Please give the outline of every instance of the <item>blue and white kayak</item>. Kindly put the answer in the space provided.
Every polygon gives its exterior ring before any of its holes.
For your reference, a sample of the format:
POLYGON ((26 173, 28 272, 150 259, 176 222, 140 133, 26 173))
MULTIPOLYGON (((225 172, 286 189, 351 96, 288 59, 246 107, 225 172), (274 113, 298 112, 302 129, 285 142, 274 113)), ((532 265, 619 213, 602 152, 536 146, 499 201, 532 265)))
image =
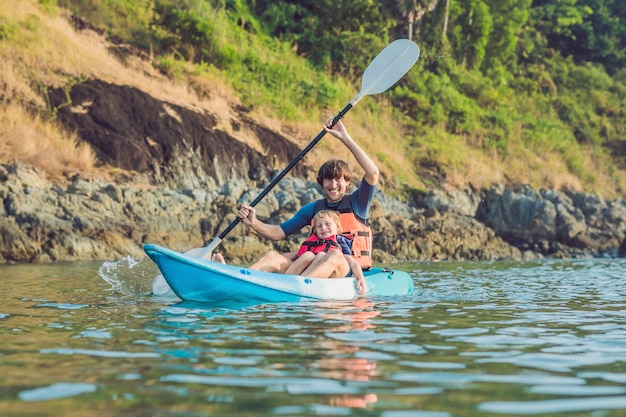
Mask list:
MULTIPOLYGON (((178 297, 185 301, 208 302, 228 300, 263 303, 286 302, 295 302, 311 300, 350 300, 359 296, 355 287, 356 279, 351 277, 327 279, 285 274, 270 273, 233 265, 223 264, 187 255, 152 244, 146 244, 143 248, 146 254, 155 262, 168 285, 178 297)), ((395 296, 408 295, 413 291, 414 285, 412 278, 407 272, 385 268, 374 268, 364 273, 368 291, 366 296, 395 296)))

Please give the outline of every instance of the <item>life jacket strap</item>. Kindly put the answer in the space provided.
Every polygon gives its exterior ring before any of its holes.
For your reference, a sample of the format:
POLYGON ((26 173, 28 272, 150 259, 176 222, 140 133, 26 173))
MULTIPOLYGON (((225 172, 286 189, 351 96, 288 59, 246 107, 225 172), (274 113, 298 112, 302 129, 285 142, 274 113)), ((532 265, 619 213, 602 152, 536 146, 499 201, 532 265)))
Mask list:
POLYGON ((305 242, 306 247, 309 252, 313 247, 325 246, 324 247, 323 251, 327 253, 332 246, 339 248, 340 248, 340 245, 339 245, 335 242, 331 240, 319 239, 320 240, 305 242))

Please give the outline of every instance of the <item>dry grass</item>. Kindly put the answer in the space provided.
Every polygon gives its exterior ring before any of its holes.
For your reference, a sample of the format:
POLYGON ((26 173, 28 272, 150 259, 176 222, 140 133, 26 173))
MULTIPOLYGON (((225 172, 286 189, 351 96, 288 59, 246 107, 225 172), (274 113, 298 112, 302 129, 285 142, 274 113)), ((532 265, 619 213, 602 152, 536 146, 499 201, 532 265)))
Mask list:
POLYGON ((535 187, 541 187, 561 189, 565 188, 575 190, 581 190, 582 186, 578 178, 570 173, 561 156, 553 152, 547 152, 540 154, 532 152, 527 149, 517 149, 513 152, 516 157, 511 157, 507 158, 506 163, 507 173, 509 177, 509 181, 515 184, 529 184, 535 187))
MULTIPOLYGON (((411 164, 407 159, 403 146, 402 131, 395 126, 391 126, 395 119, 387 110, 373 112, 370 107, 366 105, 365 100, 375 100, 375 98, 367 98, 344 117, 343 122, 350 134, 360 147, 374 160, 381 171, 382 176, 381 180, 383 185, 396 186, 399 182, 419 187, 423 185, 416 176, 404 175, 412 171, 411 164)), ((308 165, 317 168, 329 158, 336 158, 346 160, 353 169, 354 178, 360 179, 364 173, 346 147, 341 145, 334 137, 327 134, 303 161, 308 165)), ((328 110, 317 116, 318 122, 301 122, 290 130, 298 133, 294 135, 297 139, 303 149, 321 130, 327 119, 335 116, 340 109, 328 110)))
POLYGON ((491 184, 498 183, 507 183, 506 175, 507 171, 504 167, 500 156, 494 152, 490 155, 476 149, 470 148, 456 148, 464 155, 461 157, 466 158, 466 163, 453 165, 446 172, 446 181, 452 186, 456 188, 464 188, 470 185, 478 189, 488 188, 491 184))
POLYGON ((77 138, 59 128, 53 123, 43 121, 38 117, 34 117, 28 113, 20 106, 13 104, 8 104, 0 108, 0 162, 9 163, 18 160, 40 168, 53 177, 58 177, 70 173, 93 173, 96 160, 94 152, 88 145, 78 142, 77 138))

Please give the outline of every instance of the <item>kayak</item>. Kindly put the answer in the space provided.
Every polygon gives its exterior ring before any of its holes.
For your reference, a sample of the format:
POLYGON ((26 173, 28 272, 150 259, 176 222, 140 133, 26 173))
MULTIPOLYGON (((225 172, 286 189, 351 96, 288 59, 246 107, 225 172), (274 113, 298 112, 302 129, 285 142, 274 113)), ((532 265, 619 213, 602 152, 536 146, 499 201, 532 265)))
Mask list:
MULTIPOLYGON (((157 245, 147 244, 143 246, 145 253, 156 263, 164 279, 175 294, 184 301, 211 302, 228 300, 260 303, 295 302, 313 300, 350 300, 359 296, 356 289, 356 279, 352 277, 340 278, 317 278, 298 275, 282 274, 253 270, 240 266, 225 264, 190 256, 157 245)), ((413 279, 407 272, 388 268, 373 268, 368 271, 364 271, 365 279, 368 289, 366 296, 399 296, 411 294, 414 287, 413 279)))

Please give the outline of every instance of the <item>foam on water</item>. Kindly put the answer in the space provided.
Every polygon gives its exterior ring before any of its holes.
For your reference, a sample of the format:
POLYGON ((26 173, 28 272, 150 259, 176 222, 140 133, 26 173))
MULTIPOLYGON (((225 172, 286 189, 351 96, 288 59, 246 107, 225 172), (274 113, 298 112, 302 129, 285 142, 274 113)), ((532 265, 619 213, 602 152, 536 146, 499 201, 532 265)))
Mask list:
POLYGON ((56 399, 65 398, 86 393, 90 393, 96 391, 97 387, 93 384, 81 383, 56 383, 49 386, 23 391, 19 393, 19 398, 24 401, 42 401, 56 399))

